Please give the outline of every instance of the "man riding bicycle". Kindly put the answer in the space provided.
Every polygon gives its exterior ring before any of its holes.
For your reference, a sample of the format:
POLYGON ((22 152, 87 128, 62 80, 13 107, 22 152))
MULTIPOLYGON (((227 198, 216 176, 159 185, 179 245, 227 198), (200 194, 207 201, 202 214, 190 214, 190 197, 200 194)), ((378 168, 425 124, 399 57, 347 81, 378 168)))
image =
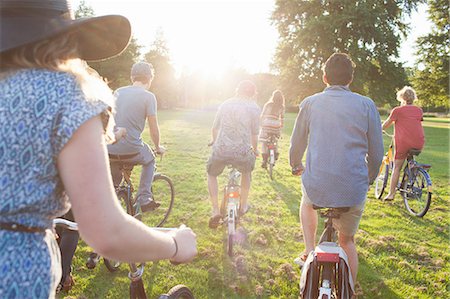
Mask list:
POLYGON ((241 196, 240 215, 247 213, 249 207, 247 202, 251 181, 251 173, 254 168, 255 160, 255 153, 257 146, 259 127, 260 108, 254 101, 256 94, 256 85, 248 79, 240 82, 237 88, 235 97, 228 99, 220 106, 215 118, 212 130, 212 142, 213 146, 212 153, 207 163, 208 183, 208 187, 210 198, 212 205, 212 215, 209 221, 209 228, 216 228, 219 224, 222 217, 220 213, 218 202, 218 183, 217 178, 228 164, 232 164, 242 175, 241 180, 241 196))
POLYGON ((148 145, 142 139, 141 135, 145 127, 145 122, 147 121, 149 128, 151 138, 155 146, 157 154, 162 154, 165 150, 160 144, 160 134, 157 116, 157 104, 155 95, 149 91, 154 75, 154 70, 152 65, 146 62, 138 62, 133 65, 131 71, 131 77, 132 85, 120 88, 115 91, 116 99, 117 97, 115 120, 117 127, 121 127, 126 129, 126 135, 114 144, 108 145, 108 149, 110 160, 111 173, 113 180, 114 186, 118 186, 122 179, 121 165, 124 164, 142 165, 142 169, 139 186, 136 198, 141 208, 142 212, 152 211, 160 205, 154 201, 151 192, 151 186, 155 169, 155 155, 148 145))
POLYGON ((354 239, 362 215, 369 186, 376 178, 383 155, 383 146, 380 116, 374 103, 371 99, 352 92, 349 88, 353 78, 354 63, 347 54, 335 53, 328 58, 323 67, 323 81, 327 86, 324 91, 309 97, 302 101, 291 138, 291 144, 289 156, 293 172, 302 173, 302 200, 300 210, 300 214, 306 250, 301 259, 305 260, 308 253, 315 249, 315 237, 318 220, 317 212, 313 209, 313 205, 324 207, 350 207, 349 211, 342 214, 339 219, 333 220, 333 224, 339 232, 339 244, 347 254, 352 276, 355 282, 358 265, 358 256, 354 239), (307 146, 306 166, 302 165, 302 159, 307 146))

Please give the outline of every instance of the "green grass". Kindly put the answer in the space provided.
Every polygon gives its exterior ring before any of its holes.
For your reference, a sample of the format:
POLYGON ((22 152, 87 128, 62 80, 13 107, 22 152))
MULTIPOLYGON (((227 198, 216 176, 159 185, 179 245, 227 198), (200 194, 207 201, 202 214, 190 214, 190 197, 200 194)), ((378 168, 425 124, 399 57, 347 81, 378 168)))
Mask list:
MULTIPOLYGON (((210 212, 204 167, 211 149, 207 148, 214 112, 182 111, 161 111, 159 115, 163 144, 169 149, 162 162, 158 162, 158 170, 170 176, 175 183, 176 203, 167 225, 171 227, 184 223, 193 228, 197 235, 199 254, 191 264, 174 266, 167 262, 148 263, 144 274, 145 286, 150 298, 156 298, 174 285, 181 283, 188 285, 194 292, 197 298, 298 298, 299 269, 293 264, 293 260, 304 248, 299 222, 300 182, 298 178, 291 176, 287 158, 289 138, 295 118, 295 114, 288 114, 280 146, 280 159, 275 168, 274 181, 270 181, 268 174, 259 167, 260 159, 254 172, 250 200, 252 208, 242 225, 248 234, 248 241, 241 246, 236 246, 236 257, 230 260, 225 251, 225 228, 210 230, 207 224, 210 212)), ((369 191, 367 204, 356 240, 360 256, 359 284, 358 288, 359 298, 450 298, 449 203, 449 121, 439 121, 439 125, 445 123, 446 127, 436 126, 433 118, 425 121, 426 146, 418 161, 433 164, 430 172, 435 188, 431 208, 423 219, 415 218, 408 214, 398 194, 395 201, 387 203, 374 199, 372 187, 369 191)), ((77 250, 74 262, 75 287, 68 293, 63 293, 60 298, 127 298, 129 281, 127 277, 127 267, 123 266, 121 270, 114 274, 109 273, 101 262, 95 270, 87 270, 84 265, 90 249, 82 242, 77 250)), ((220 187, 225 184, 225 174, 219 179, 220 187)), ((133 175, 136 182, 138 168, 133 175)), ((386 148, 390 140, 385 139, 386 148)), ((144 139, 149 140, 147 133, 144 139)))

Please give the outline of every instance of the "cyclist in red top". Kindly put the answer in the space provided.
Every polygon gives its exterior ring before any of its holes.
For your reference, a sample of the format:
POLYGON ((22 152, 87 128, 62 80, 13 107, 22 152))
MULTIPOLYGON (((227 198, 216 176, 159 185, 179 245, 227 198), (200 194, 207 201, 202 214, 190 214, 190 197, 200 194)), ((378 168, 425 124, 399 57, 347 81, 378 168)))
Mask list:
POLYGON ((417 98, 416 94, 413 88, 406 86, 397 92, 397 100, 401 102, 400 106, 393 109, 390 115, 382 125, 383 130, 389 127, 393 123, 395 123, 394 130, 394 143, 395 147, 394 162, 394 166, 390 184, 390 190, 388 195, 383 199, 388 200, 393 200, 395 195, 396 187, 399 179, 400 171, 410 149, 422 149, 425 143, 424 132, 421 122, 423 119, 423 112, 421 108, 412 104, 417 98))

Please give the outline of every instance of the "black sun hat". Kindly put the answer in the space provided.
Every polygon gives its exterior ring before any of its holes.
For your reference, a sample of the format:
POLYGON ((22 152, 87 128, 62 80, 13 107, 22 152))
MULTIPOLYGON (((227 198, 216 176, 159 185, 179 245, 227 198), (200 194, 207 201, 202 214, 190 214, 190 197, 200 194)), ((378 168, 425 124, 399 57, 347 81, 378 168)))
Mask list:
POLYGON ((43 40, 71 31, 75 32, 77 37, 79 46, 80 58, 86 60, 102 60, 120 54, 128 45, 131 35, 131 27, 127 18, 119 15, 111 15, 74 19, 70 5, 68 0, 0 0, 0 53, 43 40))

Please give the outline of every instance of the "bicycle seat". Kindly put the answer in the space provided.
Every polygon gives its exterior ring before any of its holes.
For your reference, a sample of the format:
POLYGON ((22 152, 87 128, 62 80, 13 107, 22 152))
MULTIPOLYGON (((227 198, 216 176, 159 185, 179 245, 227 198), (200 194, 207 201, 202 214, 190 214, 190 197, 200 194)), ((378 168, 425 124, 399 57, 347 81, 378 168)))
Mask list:
POLYGON ((421 152, 421 150, 417 149, 410 149, 408 152, 408 154, 414 156, 418 156, 421 152))

